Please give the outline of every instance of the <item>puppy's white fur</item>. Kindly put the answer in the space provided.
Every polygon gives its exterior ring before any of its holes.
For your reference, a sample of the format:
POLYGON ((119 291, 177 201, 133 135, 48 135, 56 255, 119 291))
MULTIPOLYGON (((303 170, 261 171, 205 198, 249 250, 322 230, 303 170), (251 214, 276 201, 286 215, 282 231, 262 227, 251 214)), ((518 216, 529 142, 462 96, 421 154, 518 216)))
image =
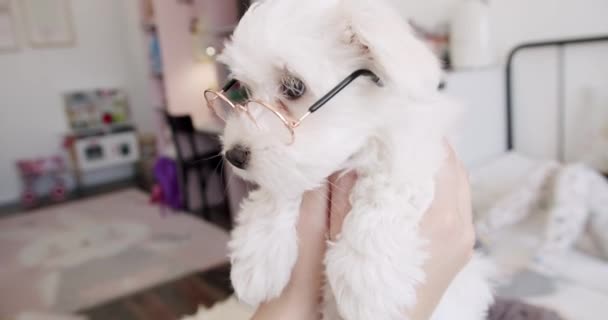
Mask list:
MULTIPOLYGON (((265 0, 253 5, 243 18, 220 59, 231 68, 233 76, 247 86, 254 97, 271 103, 284 102, 294 116, 301 116, 311 104, 354 70, 368 67, 380 77, 384 85, 381 89, 366 77, 357 80, 296 129, 295 143, 287 146, 277 137, 276 126, 267 122, 263 110, 251 110, 260 124, 257 128, 245 115, 235 116, 228 120, 223 138, 225 151, 238 144, 250 149, 251 158, 245 170, 234 169, 239 175, 260 185, 243 203, 230 244, 233 284, 240 299, 253 305, 278 297, 286 285, 297 257, 298 247, 296 229, 302 193, 323 184, 327 176, 339 170, 356 170, 360 176, 351 196, 352 210, 346 219, 339 239, 330 245, 325 261, 328 284, 324 315, 325 319, 400 319, 416 302, 415 287, 426 279, 422 266, 428 255, 424 241, 418 233, 418 222, 433 198, 435 175, 444 157, 442 140, 458 109, 437 91, 441 73, 439 65, 431 52, 413 36, 406 23, 383 2, 376 0, 265 0), (307 87, 306 95, 294 101, 285 100, 279 88, 280 79, 288 74, 302 79, 307 87)), ((489 268, 476 256, 452 283, 432 319, 482 319, 493 297, 487 279, 489 268)))

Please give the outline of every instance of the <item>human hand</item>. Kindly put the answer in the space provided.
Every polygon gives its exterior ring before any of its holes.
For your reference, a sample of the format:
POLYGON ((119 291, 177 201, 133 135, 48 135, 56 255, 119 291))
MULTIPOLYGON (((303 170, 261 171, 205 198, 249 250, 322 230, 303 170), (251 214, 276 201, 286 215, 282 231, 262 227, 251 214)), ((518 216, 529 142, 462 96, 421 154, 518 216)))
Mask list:
MULTIPOLYGON (((429 319, 451 282, 472 257, 475 235, 473 226, 469 183, 466 171, 452 149, 448 146, 448 155, 436 178, 435 198, 421 221, 420 231, 422 236, 429 241, 430 256, 423 267, 426 274, 426 282, 417 288, 418 303, 409 313, 410 319, 429 319)), ((299 245, 299 256, 290 282, 281 297, 260 307, 254 319, 265 320, 291 318, 290 319, 319 319, 320 300, 323 277, 323 261, 328 237, 333 240, 340 234, 343 222, 350 210, 349 196, 357 178, 355 173, 337 174, 329 178, 329 187, 325 187, 306 193, 303 199, 298 227, 299 245)))

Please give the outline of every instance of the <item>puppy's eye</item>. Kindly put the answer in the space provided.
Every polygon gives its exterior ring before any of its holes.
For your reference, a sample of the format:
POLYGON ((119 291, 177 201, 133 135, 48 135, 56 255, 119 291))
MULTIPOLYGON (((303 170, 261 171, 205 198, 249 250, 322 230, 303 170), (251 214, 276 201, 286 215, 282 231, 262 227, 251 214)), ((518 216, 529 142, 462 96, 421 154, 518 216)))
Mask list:
POLYGON ((303 81, 293 76, 285 76, 281 81, 280 86, 281 94, 289 100, 295 100, 303 96, 306 92, 306 86, 303 81))
POLYGON ((228 95, 233 101, 238 102, 243 102, 252 97, 252 92, 249 87, 244 84, 239 82, 239 83, 235 89, 230 91, 228 95))

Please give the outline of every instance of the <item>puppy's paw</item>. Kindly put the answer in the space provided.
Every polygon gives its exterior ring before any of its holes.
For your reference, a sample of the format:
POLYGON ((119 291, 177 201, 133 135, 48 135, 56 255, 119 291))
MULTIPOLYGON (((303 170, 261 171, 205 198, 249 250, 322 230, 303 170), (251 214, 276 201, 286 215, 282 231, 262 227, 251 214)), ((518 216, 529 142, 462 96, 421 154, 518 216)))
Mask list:
POLYGON ((328 281, 336 297, 336 303, 340 316, 345 319, 354 320, 382 319, 387 320, 402 320, 407 319, 403 314, 415 304, 415 287, 416 279, 424 277, 421 269, 409 268, 412 275, 397 269, 399 265, 392 265, 380 261, 381 257, 365 257, 341 244, 336 244, 327 254, 326 264, 328 281))
POLYGON ((399 320, 408 319, 404 315, 416 302, 416 285, 425 279, 422 267, 426 255, 421 248, 421 239, 415 235, 415 231, 406 222, 394 223, 399 219, 385 219, 390 213, 374 211, 371 215, 355 207, 344 222, 342 233, 338 241, 330 245, 325 259, 327 280, 334 294, 340 315, 347 320, 366 320, 370 319, 399 320), (369 225, 375 226, 377 230, 369 231, 369 225))
POLYGON ((255 307, 262 302, 278 297, 286 286, 290 278, 292 269, 297 259, 297 241, 294 230, 290 233, 282 232, 260 234, 253 240, 243 246, 234 248, 231 256, 232 260, 231 278, 233 286, 238 297, 244 302, 255 307))
POLYGON ((229 244, 230 256, 232 264, 231 275, 232 284, 239 299, 252 306, 256 306, 265 301, 278 297, 289 282, 292 270, 297 258, 298 253, 296 227, 297 211, 284 211, 289 207, 285 207, 279 212, 267 212, 262 209, 277 208, 277 206, 250 201, 244 204, 243 213, 251 217, 240 217, 237 227, 233 230, 232 239, 229 244))

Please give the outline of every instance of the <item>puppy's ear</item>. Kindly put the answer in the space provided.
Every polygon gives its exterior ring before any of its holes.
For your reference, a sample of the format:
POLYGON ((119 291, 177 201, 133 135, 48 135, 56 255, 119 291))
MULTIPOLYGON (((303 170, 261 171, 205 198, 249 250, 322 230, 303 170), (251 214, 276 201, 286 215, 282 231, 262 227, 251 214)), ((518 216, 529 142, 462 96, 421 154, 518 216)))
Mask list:
POLYGON ((380 76, 382 81, 390 85, 398 87, 412 97, 419 97, 436 93, 441 77, 441 68, 438 60, 429 48, 421 41, 415 37, 406 20, 394 9, 383 0, 341 0, 339 7, 343 20, 342 28, 345 28, 343 40, 348 45, 353 47, 368 65, 364 66, 370 68, 380 76))

